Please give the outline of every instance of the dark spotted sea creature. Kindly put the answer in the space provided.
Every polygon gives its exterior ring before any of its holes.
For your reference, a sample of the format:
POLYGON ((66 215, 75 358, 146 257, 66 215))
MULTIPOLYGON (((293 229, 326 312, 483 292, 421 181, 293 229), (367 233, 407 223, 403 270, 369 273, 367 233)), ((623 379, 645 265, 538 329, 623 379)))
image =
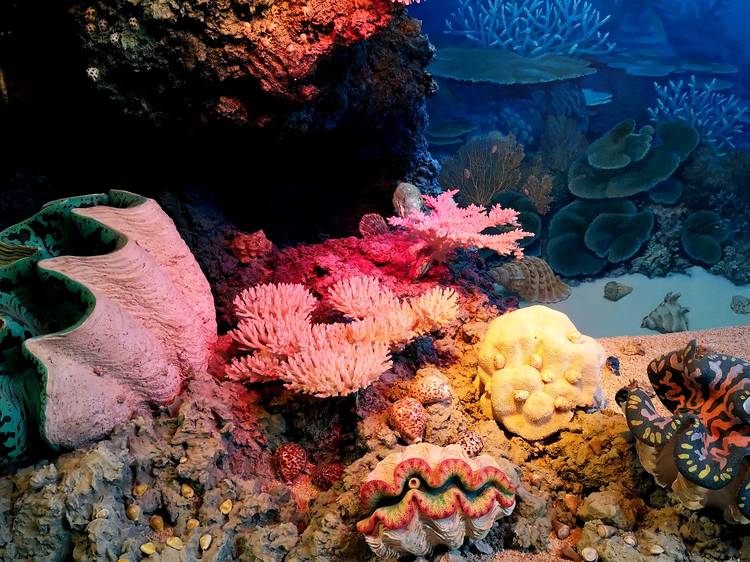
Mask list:
POLYGON ((750 364, 743 359, 713 352, 700 347, 694 339, 683 349, 666 354, 652 361, 648 368, 648 376, 660 401, 672 415, 661 416, 646 392, 634 387, 623 388, 617 394, 616 400, 624 410, 631 431, 636 439, 636 446, 641 462, 661 486, 669 486, 689 509, 698 509, 708 505, 722 508, 727 521, 750 524, 750 371, 750 364))

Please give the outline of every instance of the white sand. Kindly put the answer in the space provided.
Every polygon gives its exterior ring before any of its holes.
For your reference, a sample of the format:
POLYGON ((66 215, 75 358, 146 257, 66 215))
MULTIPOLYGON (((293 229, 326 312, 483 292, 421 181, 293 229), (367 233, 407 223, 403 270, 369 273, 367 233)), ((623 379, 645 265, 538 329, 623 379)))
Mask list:
POLYGON ((658 333, 640 327, 643 318, 663 301, 665 294, 671 291, 681 293, 680 304, 690 309, 688 320, 690 331, 750 324, 750 315, 738 314, 731 310, 730 303, 733 295, 740 295, 750 298, 750 286, 736 286, 724 277, 716 276, 699 267, 693 267, 686 274, 672 274, 665 278, 650 279, 638 273, 619 277, 605 278, 573 287, 571 296, 564 302, 547 305, 567 314, 582 333, 598 338, 631 335, 652 335, 658 333), (610 281, 616 281, 633 287, 634 291, 616 303, 604 298, 604 285, 610 281))

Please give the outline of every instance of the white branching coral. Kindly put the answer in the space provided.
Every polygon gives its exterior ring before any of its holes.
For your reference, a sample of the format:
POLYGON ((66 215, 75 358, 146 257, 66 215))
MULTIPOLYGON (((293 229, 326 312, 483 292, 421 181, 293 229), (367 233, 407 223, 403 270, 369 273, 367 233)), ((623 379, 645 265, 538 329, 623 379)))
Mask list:
POLYGON ((236 329, 229 333, 241 349, 253 353, 232 360, 225 372, 230 379, 246 382, 263 382, 281 379, 289 389, 322 397, 345 395, 367 387, 391 367, 390 350, 419 336, 438 329, 452 322, 458 315, 457 294, 451 289, 437 287, 418 297, 402 301, 373 277, 363 276, 338 281, 330 290, 327 301, 352 321, 327 324, 312 324, 310 316, 319 302, 303 285, 271 284, 248 288, 235 299, 236 314, 241 319, 236 329))

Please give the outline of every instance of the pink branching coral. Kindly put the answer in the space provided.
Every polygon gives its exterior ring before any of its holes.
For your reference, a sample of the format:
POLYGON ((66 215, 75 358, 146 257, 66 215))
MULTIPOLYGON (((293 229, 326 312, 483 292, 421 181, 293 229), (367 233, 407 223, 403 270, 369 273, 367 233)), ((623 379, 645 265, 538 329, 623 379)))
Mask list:
POLYGON ((472 204, 464 208, 458 206, 452 197, 459 191, 451 189, 435 197, 424 195, 424 201, 430 212, 415 212, 403 217, 392 217, 388 219, 390 225, 404 228, 416 241, 411 251, 423 254, 432 262, 445 262, 451 252, 459 248, 477 247, 491 249, 501 255, 513 254, 517 257, 522 257, 522 251, 517 243, 520 239, 534 235, 516 228, 497 234, 481 234, 487 228, 518 227, 518 213, 512 209, 505 209, 497 205, 488 210, 477 205, 472 204))
POLYGON ((236 329, 229 333, 242 349, 253 354, 233 359, 225 372, 230 378, 245 382, 262 382, 281 379, 287 388, 321 397, 346 395, 368 386, 391 367, 390 349, 452 322, 458 315, 457 294, 451 289, 436 287, 416 298, 400 300, 374 277, 362 276, 342 280, 331 286, 327 302, 352 321, 328 324, 312 323, 310 315, 318 304, 317 299, 301 284, 265 284, 247 289, 234 300, 236 314, 241 319, 236 329))

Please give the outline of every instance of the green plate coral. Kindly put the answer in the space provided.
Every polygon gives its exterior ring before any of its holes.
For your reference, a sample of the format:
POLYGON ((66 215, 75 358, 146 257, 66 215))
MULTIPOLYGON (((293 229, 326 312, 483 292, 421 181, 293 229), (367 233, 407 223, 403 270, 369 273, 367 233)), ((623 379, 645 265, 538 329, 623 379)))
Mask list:
POLYGON ((626 197, 650 190, 670 178, 680 164, 698 144, 699 135, 696 129, 682 122, 660 124, 656 130, 650 126, 645 126, 635 133, 636 121, 629 119, 619 124, 589 146, 587 152, 576 160, 569 169, 568 184, 569 191, 575 196, 588 199, 619 198, 626 197), (654 139, 655 133, 658 138, 658 144, 654 139))

